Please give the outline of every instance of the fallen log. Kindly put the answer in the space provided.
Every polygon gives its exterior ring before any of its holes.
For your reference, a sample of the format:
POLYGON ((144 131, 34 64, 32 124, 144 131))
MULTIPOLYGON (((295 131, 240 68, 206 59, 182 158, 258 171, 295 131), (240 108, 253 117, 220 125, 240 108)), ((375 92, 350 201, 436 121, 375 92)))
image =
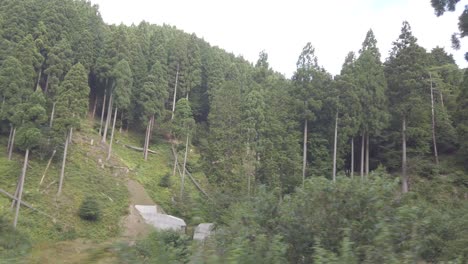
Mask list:
MULTIPOLYGON (((24 201, 21 201, 21 205, 22 205, 39 213, 40 214, 52 219, 55 224, 56 220, 56 219, 48 214, 40 210, 35 208, 30 204, 24 201)), ((18 199, 9 193, 4 190, 0 188, 0 193, 1 193, 5 195, 11 199, 17 201, 18 199)))
MULTIPOLYGON (((126 148, 132 149, 134 150, 143 152, 144 150, 143 148, 129 145, 123 144, 123 146, 128 147, 126 148)), ((157 152, 153 150, 148 149, 148 152, 153 154, 157 154, 157 152)))

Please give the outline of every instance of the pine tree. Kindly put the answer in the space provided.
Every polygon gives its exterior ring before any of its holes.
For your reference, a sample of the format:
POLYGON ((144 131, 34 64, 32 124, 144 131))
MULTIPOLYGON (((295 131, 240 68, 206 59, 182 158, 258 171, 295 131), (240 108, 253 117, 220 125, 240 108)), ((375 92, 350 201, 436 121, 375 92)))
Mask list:
POLYGON ((88 83, 88 76, 84 67, 79 63, 74 65, 66 75, 64 80, 59 87, 57 94, 57 106, 56 104, 57 112, 56 125, 53 129, 66 135, 64 145, 64 152, 59 182, 59 186, 57 195, 61 194, 64 178, 65 167, 67 154, 72 131, 73 128, 78 128, 80 125, 80 120, 85 114, 88 108, 88 100, 90 89, 88 83))

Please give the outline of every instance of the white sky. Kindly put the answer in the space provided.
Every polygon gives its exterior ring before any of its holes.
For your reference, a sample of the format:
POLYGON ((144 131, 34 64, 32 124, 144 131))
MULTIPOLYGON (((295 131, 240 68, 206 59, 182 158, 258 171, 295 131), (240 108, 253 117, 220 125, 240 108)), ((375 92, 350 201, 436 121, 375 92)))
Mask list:
POLYGON ((155 24, 170 24, 189 33, 193 32, 214 46, 218 46, 237 55, 241 55, 251 62, 255 62, 260 51, 264 50, 268 53, 270 65, 273 69, 290 77, 295 70, 298 56, 307 42, 311 42, 315 48, 319 63, 334 75, 339 73, 346 54, 350 51, 358 51, 369 28, 374 30, 383 61, 387 56, 392 42, 398 38, 403 20, 407 20, 411 25, 419 44, 429 50, 436 46, 444 47, 448 52, 453 54, 460 67, 467 67, 468 63, 464 59, 464 54, 468 49, 468 41, 463 41, 461 50, 457 51, 452 50, 450 40, 451 34, 457 31, 458 18, 463 8, 463 3, 459 3, 455 13, 447 13, 439 18, 435 16, 429 0, 343 0, 339 1, 315 0, 290 0, 286 1, 270 0, 239 0, 235 1, 211 0, 90 0, 94 4, 98 4, 101 15, 106 23, 117 24, 123 23, 128 25, 137 24, 143 20, 155 24))

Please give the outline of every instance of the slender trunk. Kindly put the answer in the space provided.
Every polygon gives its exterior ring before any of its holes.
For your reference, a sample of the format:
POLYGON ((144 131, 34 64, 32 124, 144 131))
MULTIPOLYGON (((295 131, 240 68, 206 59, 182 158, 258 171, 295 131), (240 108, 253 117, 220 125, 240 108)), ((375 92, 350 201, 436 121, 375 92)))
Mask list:
POLYGON ((24 159, 24 162, 22 171, 20 184, 18 193, 17 198, 16 206, 16 210, 13 225, 15 229, 18 221, 19 211, 21 203, 23 188, 26 174, 28 161, 29 155, 29 147, 26 151, 24 159))
POLYGON ((99 132, 100 136, 102 132, 102 131, 104 115, 106 103, 106 96, 107 98, 106 90, 104 91, 103 102, 101 116, 99 132))
POLYGON ((186 138, 185 151, 183 165, 182 176, 181 181, 181 199, 183 199, 184 188, 185 174, 186 170, 186 166, 188 151, 189 135, 187 134, 186 138))
POLYGON ((69 137, 68 139, 70 144, 72 143, 73 132, 73 128, 70 128, 70 132, 69 137))
POLYGON ((92 114, 92 119, 94 123, 94 121, 97 107, 97 101, 98 99, 96 94, 94 101, 93 109, 92 114))
POLYGON ((407 166, 406 147, 406 118, 404 115, 402 122, 402 191, 403 193, 407 193, 408 191, 408 185, 407 170, 407 166))
POLYGON ((334 143, 333 160, 333 182, 336 182, 336 168, 337 150, 337 145, 338 121, 338 110, 336 113, 335 120, 335 124, 334 139, 334 143))
POLYGON ((152 138, 154 126, 154 123, 155 119, 154 114, 153 114, 150 120, 150 127, 149 142, 152 138))
POLYGON ((53 106, 52 108, 50 120, 49 127, 52 128, 54 118, 55 110, 56 102, 53 102, 53 106))
POLYGON ((40 81, 42 73, 42 71, 40 68, 38 75, 37 82, 36 80, 36 85, 34 89, 34 91, 37 91, 37 88, 40 87, 40 81))
POLYGON ((304 188, 306 172, 307 156, 307 135, 308 127, 307 129, 308 123, 307 119, 305 119, 304 129, 304 133, 303 138, 304 136, 303 143, 303 161, 302 176, 303 186, 304 188))
POLYGON ((11 160, 13 148, 14 148, 14 144, 16 131, 16 126, 13 130, 12 138, 11 141, 9 150, 8 155, 8 160, 11 160))
POLYGON ((365 156, 366 154, 365 163, 365 174, 366 178, 368 177, 369 173, 369 134, 370 133, 366 132, 366 149, 365 156))
POLYGON ((178 63, 177 67, 175 83, 173 98, 172 112, 171 119, 172 120, 173 120, 175 111, 176 98, 177 94, 178 74, 179 76, 179 65, 178 63))
POLYGON ((42 185, 43 181, 45 178, 47 171, 50 166, 54 156, 56 153, 56 149, 54 149, 52 154, 47 164, 43 174, 40 181, 39 186, 42 185))
POLYGON ((441 103, 442 108, 444 108, 444 100, 442 91, 439 91, 439 92, 441 103))
POLYGON ((351 141, 351 167, 350 165, 351 169, 351 173, 350 171, 351 178, 354 178, 354 139, 352 136, 351 141))
POLYGON ((60 175, 59 184, 57 195, 58 197, 61 193, 63 184, 65 167, 66 163, 67 154, 69 142, 69 135, 70 133, 68 132, 66 137, 65 142, 64 150, 62 163, 60 175))
POLYGON ((123 121, 124 111, 121 111, 120 125, 119 132, 121 135, 123 126, 123 121))
POLYGON ((361 180, 365 179, 364 178, 364 153, 365 149, 364 147, 365 141, 364 132, 362 132, 361 143, 361 163, 360 172, 361 180))
POLYGON ((110 159, 112 150, 112 146, 114 135, 116 120, 118 110, 117 106, 115 109, 114 116, 113 124, 111 134, 111 138, 110 140, 108 152, 107 159, 108 160, 110 159))
POLYGON ((49 75, 46 75, 46 81, 44 91, 47 95, 48 92, 49 79, 49 75))
POLYGON ((2 101, 0 112, 1 113, 3 114, 3 112, 5 101, 5 96, 3 96, 2 101))
POLYGON ((432 78, 430 72, 431 83, 430 87, 431 101, 431 105, 432 123, 432 133, 433 147, 435 162, 437 166, 439 163, 437 147, 436 138, 436 129, 435 117, 434 100, 433 91, 432 78))
POLYGON ((109 99, 109 101, 107 113, 107 117, 105 123, 103 134, 101 142, 104 143, 106 143, 107 137, 108 127, 109 127, 112 116, 112 111, 113 99, 113 95, 111 92, 109 99))
POLYGON ((172 177, 174 178, 176 174, 176 170, 178 161, 178 155, 177 151, 174 147, 174 143, 172 146, 172 147, 174 155, 174 164, 172 177))
POLYGON ((146 161, 148 156, 149 140, 150 135, 151 119, 148 122, 146 136, 144 151, 144 160, 146 161))
POLYGON ((13 132, 13 127, 10 123, 10 130, 7 146, 7 153, 9 153, 10 146, 13 132))

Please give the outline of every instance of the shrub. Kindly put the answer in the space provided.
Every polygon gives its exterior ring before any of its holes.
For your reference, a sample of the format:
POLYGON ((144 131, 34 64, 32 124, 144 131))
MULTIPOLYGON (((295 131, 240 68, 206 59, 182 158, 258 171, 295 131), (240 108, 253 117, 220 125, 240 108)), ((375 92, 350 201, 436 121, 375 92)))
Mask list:
POLYGON ((170 178, 171 176, 171 174, 170 173, 166 173, 160 180, 159 185, 160 187, 167 188, 171 187, 172 183, 170 178))
POLYGON ((99 220, 100 214, 100 208, 98 203, 95 198, 87 196, 84 200, 81 205, 79 209, 79 215, 81 219, 89 221, 95 221, 99 220))

